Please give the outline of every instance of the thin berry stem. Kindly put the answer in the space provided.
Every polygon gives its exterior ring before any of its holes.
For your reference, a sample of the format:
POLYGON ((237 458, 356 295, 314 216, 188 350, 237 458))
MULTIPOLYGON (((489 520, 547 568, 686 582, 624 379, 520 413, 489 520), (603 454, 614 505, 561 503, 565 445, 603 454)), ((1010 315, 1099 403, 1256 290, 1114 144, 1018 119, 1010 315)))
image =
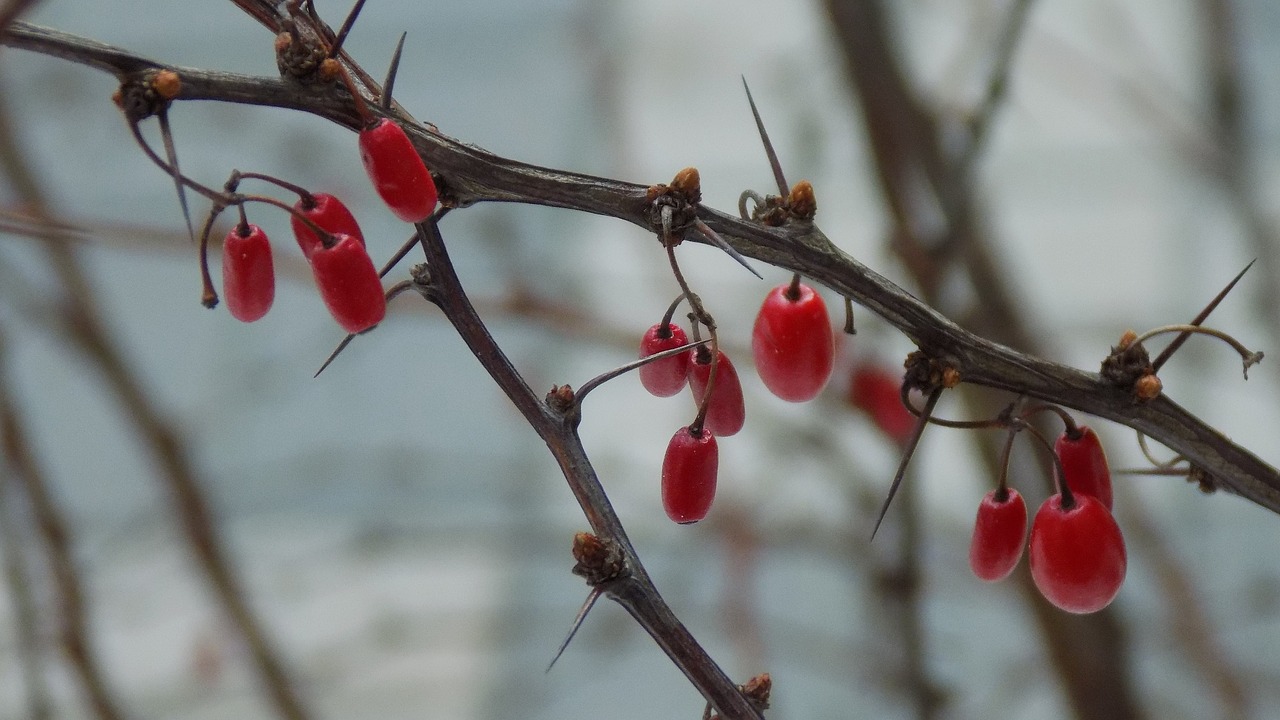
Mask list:
POLYGON ((606 382, 652 362, 675 356, 710 343, 711 339, 705 340, 696 340, 683 345, 646 356, 638 359, 596 376, 584 383, 575 393, 575 403, 580 405, 587 394, 592 390, 606 382))
POLYGON ((237 170, 232 173, 232 179, 255 179, 268 182, 292 192, 298 195, 303 208, 309 210, 314 208, 317 202, 313 194, 304 187, 267 174, 254 172, 244 172, 237 170))
POLYGON ((672 337, 671 324, 674 314, 678 307, 684 300, 686 296, 683 291, 669 306, 662 317, 658 332, 659 337, 665 339, 672 337))

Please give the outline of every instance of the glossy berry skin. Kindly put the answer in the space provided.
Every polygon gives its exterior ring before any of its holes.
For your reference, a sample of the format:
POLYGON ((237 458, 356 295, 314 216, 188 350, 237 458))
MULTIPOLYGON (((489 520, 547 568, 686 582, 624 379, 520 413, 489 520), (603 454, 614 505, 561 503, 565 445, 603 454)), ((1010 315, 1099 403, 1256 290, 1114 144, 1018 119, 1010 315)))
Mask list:
POLYGON ((229 231, 223 243, 222 263, 223 299, 231 315, 238 320, 248 323, 263 318, 272 305, 274 298, 274 274, 272 254, 267 236, 257 225, 238 226, 229 231))
POLYGON ((663 460, 661 485, 663 506, 669 518, 677 523, 688 524, 703 520, 709 511, 716 491, 718 465, 718 446, 714 435, 704 429, 698 434, 693 434, 689 427, 682 427, 672 437, 663 460))
POLYGON ((1034 517, 1029 542, 1029 564, 1034 583, 1044 597, 1055 606, 1067 612, 1079 614, 1096 612, 1107 606, 1118 593, 1126 575, 1127 559, 1122 533, 1110 512, 1094 497, 1082 494, 1072 497, 1076 504, 1064 510, 1061 495, 1055 494, 1045 501, 1034 517))
MULTIPOLYGON (((658 397, 668 397, 678 394, 686 385, 691 356, 691 352, 685 352, 641 366, 638 370, 641 383, 650 393, 658 397)), ((676 324, 664 325, 660 323, 651 327, 643 336, 639 350, 639 357, 643 358, 688 344, 686 333, 676 324)))
POLYGON ((310 259, 314 277, 324 303, 338 324, 349 333, 363 332, 378 324, 385 317, 386 303, 380 279, 365 248, 355 237, 348 235, 336 235, 337 242, 330 248, 321 247, 314 251, 310 259))
POLYGON ((792 402, 803 402, 815 398, 828 382, 834 366, 834 337, 824 300, 810 287, 799 283, 794 299, 790 294, 792 285, 776 286, 766 297, 755 320, 752 336, 752 350, 757 370, 766 387, 779 398, 792 402))
POLYGON ((436 207, 438 192, 431 175, 403 129, 393 121, 383 117, 359 133, 359 145, 362 162, 378 194, 397 217, 406 222, 416 223, 425 220, 436 207))
MULTIPOLYGON (((347 207, 334 196, 326 193, 313 193, 310 206, 301 198, 293 208, 322 229, 331 233, 352 235, 364 246, 365 242, 357 221, 347 207)), ((305 257, 309 259, 314 251, 323 245, 322 240, 303 222, 295 215, 291 215, 291 225, 296 240, 305 257)))
POLYGON ((1105 452, 1095 432, 1089 427, 1080 425, 1080 438, 1073 439, 1065 432, 1056 439, 1055 450, 1062 464, 1063 472, 1068 486, 1073 493, 1091 495, 1099 500, 1109 512, 1113 507, 1113 492, 1111 478, 1105 452))
POLYGON ((884 433, 900 444, 905 443, 912 433, 916 420, 902 403, 900 390, 902 377, 876 365, 864 364, 855 368, 852 374, 848 398, 851 404, 869 415, 874 424, 884 433))
POLYGON ((1001 500, 999 490, 992 490, 983 497, 978 510, 971 542, 969 557, 970 566, 975 576, 984 581, 993 582, 1004 579, 1014 570, 1022 556, 1027 530, 1027 511, 1025 501, 1017 491, 1006 487, 1001 500))
MULTIPOLYGON (((725 437, 738 433, 745 424, 745 409, 742 389, 736 370, 727 356, 721 351, 716 350, 717 370, 715 384, 709 401, 704 426, 713 435, 725 437)), ((703 354, 695 352, 689 367, 688 380, 695 402, 700 404, 706 391, 712 365, 709 352, 705 354, 707 362, 698 361, 703 354)))

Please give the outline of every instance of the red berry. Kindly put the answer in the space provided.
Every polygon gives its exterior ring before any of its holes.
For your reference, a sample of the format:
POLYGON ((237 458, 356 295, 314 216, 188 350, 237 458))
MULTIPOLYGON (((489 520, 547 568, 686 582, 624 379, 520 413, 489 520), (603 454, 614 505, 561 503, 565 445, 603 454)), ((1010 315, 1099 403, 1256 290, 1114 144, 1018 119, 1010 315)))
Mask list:
MULTIPOLYGON (((690 352, 685 352, 641 366, 638 372, 643 386, 652 394, 659 397, 670 397, 680 392, 685 387, 690 361, 690 352)), ((686 333, 676 324, 664 325, 660 323, 651 327, 642 338, 638 357, 643 358, 688 344, 686 333)))
POLYGON ((816 397, 830 379, 834 365, 834 339, 826 306, 820 295, 807 285, 797 284, 793 295, 792 285, 781 285, 770 291, 760 309, 753 329, 752 348, 757 370, 766 387, 778 397, 791 402, 803 402, 816 397))
POLYGON ((1003 499, 999 498, 999 490, 989 491, 983 498, 978 510, 969 553, 970 566, 975 576, 987 582, 995 582, 1008 576, 1014 569, 1022 556, 1027 524, 1027 512, 1024 498, 1013 488, 1006 488, 1003 499))
MULTIPOLYGON (((745 411, 743 393, 735 368, 723 352, 717 350, 716 357, 717 368, 715 386, 712 391, 704 423, 707 430, 717 436, 731 436, 740 431, 745 423, 745 411)), ((694 352, 694 361, 690 363, 688 378, 695 402, 700 404, 706 392, 712 364, 710 353, 694 352)))
POLYGON ((223 296, 230 314, 242 322, 253 322, 263 317, 274 303, 274 271, 270 246, 266 234, 256 225, 239 225, 228 232, 223 244, 222 265, 223 296))
MULTIPOLYGON (((322 229, 331 233, 352 235, 363 245, 365 242, 357 221, 347 207, 335 197, 326 193, 315 193, 310 198, 310 205, 306 203, 307 198, 300 199, 293 208, 322 229)), ((296 215, 291 215, 292 228, 298 244, 305 256, 309 259, 314 251, 323 244, 320 238, 296 215)))
POLYGON ((878 428, 900 444, 906 442, 913 431, 916 419, 901 402, 901 377, 875 365, 863 364, 854 369, 849 389, 849 402, 855 407, 867 413, 878 428))
POLYGON ((438 193, 432 177, 403 129, 393 121, 383 117, 359 133, 359 146, 363 164, 378 194, 397 217, 406 222, 416 223, 426 219, 436 207, 438 193))
POLYGON ((662 468, 662 497, 664 508, 671 520, 683 524, 695 523, 707 515, 715 495, 718 466, 718 448, 715 436, 705 428, 695 435, 688 426, 677 431, 668 445, 662 468))
POLYGON ((338 234, 336 243, 328 249, 322 246, 314 251, 310 259, 317 286, 330 313, 343 329, 350 333, 357 333, 369 329, 381 321, 385 315, 386 303, 380 279, 364 246, 354 236, 338 234))
POLYGON ((1097 498, 1109 512, 1113 506, 1113 494, 1111 478, 1105 453, 1095 432, 1089 427, 1082 425, 1078 427, 1081 436, 1073 439, 1065 432, 1056 440, 1055 449, 1061 463, 1066 482, 1072 493, 1090 495, 1097 498))
POLYGON ((1125 545, 1118 525, 1102 503, 1088 494, 1073 495, 1074 505, 1064 509, 1062 495, 1056 494, 1045 501, 1034 518, 1029 541, 1029 563, 1034 583, 1047 600, 1064 611, 1080 614, 1095 612, 1107 606, 1118 593, 1125 577, 1127 564, 1125 545))

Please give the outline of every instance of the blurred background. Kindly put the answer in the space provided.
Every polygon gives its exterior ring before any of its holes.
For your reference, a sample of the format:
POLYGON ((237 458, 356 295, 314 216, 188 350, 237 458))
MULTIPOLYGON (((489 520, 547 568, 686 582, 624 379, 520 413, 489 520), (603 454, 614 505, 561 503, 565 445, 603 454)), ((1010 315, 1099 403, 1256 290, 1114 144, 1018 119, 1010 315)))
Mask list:
MULTIPOLYGON (((615 604, 600 603, 554 670, 543 673, 588 589, 569 572, 571 535, 587 526, 552 459, 432 306, 405 294, 375 332, 359 337, 319 379, 311 376, 343 335, 322 307, 281 215, 256 208, 250 217, 275 239, 278 295, 270 315, 251 326, 200 306, 199 270, 169 178, 142 156, 110 98, 115 80, 98 71, 6 47, 0 54, 5 146, 0 253, 0 381, 6 443, 0 490, 0 718, 699 718, 704 703, 657 647, 615 604), (73 231, 63 240, 37 240, 19 231, 38 194, 73 231), (275 659, 297 697, 264 691, 263 653, 275 659)), ((843 249, 982 335, 1092 371, 1124 331, 1187 321, 1252 258, 1260 261, 1210 321, 1256 349, 1279 353, 1280 7, 1266 0, 679 2, 541 0, 446 3, 382 0, 366 6, 346 49, 379 77, 401 30, 410 32, 395 92, 406 109, 450 135, 519 161, 644 183, 665 182, 686 165, 700 168, 705 204, 731 213, 742 190, 774 187, 740 83, 748 78, 789 179, 814 182, 820 227, 843 249)), ((1266 718, 1280 715, 1280 519, 1234 496, 1202 494, 1179 477, 1117 476, 1116 513, 1128 541, 1129 579, 1111 609, 1082 619, 1052 610, 1030 588, 1024 563, 1010 580, 987 586, 968 572, 967 542, 1001 434, 930 429, 874 544, 867 539, 898 459, 896 444, 847 398, 855 367, 899 370, 910 343, 865 311, 824 396, 799 407, 772 398, 749 370, 750 323, 766 291, 789 275, 766 267, 762 283, 715 249, 689 244, 679 250, 685 272, 718 321, 747 390, 747 429, 721 443, 720 494, 706 522, 677 527, 661 511, 657 477, 667 439, 693 415, 689 397, 653 399, 630 374, 595 391, 584 407, 583 441, 656 584, 691 631, 737 681, 767 670, 775 680, 771 718, 1266 718)), ((452 213, 442 225, 460 274, 495 335, 534 389, 583 381, 633 358, 639 337, 678 293, 658 242, 633 225, 549 208, 489 205, 452 213)), ((409 236, 368 187, 351 133, 297 112, 190 102, 170 113, 183 170, 210 185, 237 169, 267 172, 347 199, 380 261, 409 236)), ((275 75, 270 34, 230 3, 43 1, 25 18, 179 65, 275 75)), ((1226 347, 1197 337, 1161 372, 1167 395, 1274 464, 1280 366, 1269 358, 1242 382, 1238 358, 1226 347)), ((1100 432, 1114 468, 1148 467, 1130 430, 1083 417, 1100 432)), ((1012 481, 1036 506, 1049 485, 1032 446, 1017 444, 1012 481)), ((944 417, 988 417, 1008 400, 978 388, 942 402, 944 417)), ((321 15, 338 26, 347 6, 316 0, 321 15)))

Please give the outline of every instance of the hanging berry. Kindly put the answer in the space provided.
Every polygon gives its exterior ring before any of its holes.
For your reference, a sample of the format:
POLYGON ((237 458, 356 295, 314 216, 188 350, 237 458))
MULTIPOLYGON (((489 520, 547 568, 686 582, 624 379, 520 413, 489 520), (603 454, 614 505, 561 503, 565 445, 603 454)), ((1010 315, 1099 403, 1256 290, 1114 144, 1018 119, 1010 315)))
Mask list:
POLYGON ((274 272, 272 255, 267 235, 257 226, 245 222, 242 216, 242 221, 228 233, 223 243, 222 264, 223 296, 230 314, 238 320, 248 323, 263 318, 272 305, 274 298, 274 272))
MULTIPOLYGON (((715 383, 709 398, 705 420, 705 428, 714 435, 725 437, 733 435, 741 430, 745 422, 745 410, 743 394, 739 378, 734 367, 727 356, 721 351, 717 350, 714 357, 716 366, 715 383)), ((689 385, 696 403, 701 403, 706 394, 712 366, 712 353, 704 347, 697 350, 689 367, 689 385)))
MULTIPOLYGON (((686 385, 691 353, 686 352, 649 363, 640 367, 638 371, 641 383, 652 394, 658 397, 668 397, 678 394, 686 385)), ((639 350, 639 357, 643 358, 688 344, 686 333, 678 325, 658 323, 651 327, 643 336, 639 350)))
POLYGON ((853 406, 865 412, 879 429, 900 445, 910 437, 916 420, 902 403, 900 389, 903 378, 875 364, 863 363, 853 370, 847 399, 853 406))
POLYGON ((1069 429, 1056 439, 1055 450, 1061 462, 1065 479, 1072 493, 1086 494, 1097 498, 1109 512, 1113 506, 1113 492, 1111 478, 1105 452, 1096 433, 1087 426, 1081 425, 1073 429, 1069 429))
POLYGON ((812 288, 800 282, 798 274, 790 284, 776 287, 768 294, 757 315, 752 336, 752 348, 757 370, 766 387, 778 397, 791 402, 804 402, 816 397, 829 380, 834 366, 834 337, 824 301, 812 288))
POLYGON ((364 246, 354 236, 337 234, 331 247, 322 246, 313 252, 310 259, 314 277, 322 298, 331 314, 343 329, 350 333, 358 333, 372 328, 384 318, 386 307, 384 292, 376 269, 364 246))
MULTIPOLYGON (((357 221, 347 207, 333 195, 325 193, 309 193, 302 196, 293 208, 303 217, 310 220, 322 229, 331 233, 349 235, 357 239, 364 246, 365 241, 357 221)), ((323 245, 322 241, 305 223, 298 215, 291 215, 291 224, 295 238, 305 257, 309 259, 315 250, 323 245)))
POLYGON ((975 576, 987 582, 995 582, 1008 576, 1014 569, 1022 556, 1027 524, 1027 512, 1024 498, 1013 488, 999 488, 989 492, 983 497, 978 510, 971 542, 969 556, 970 566, 975 576))
POLYGON ((359 133, 359 145, 362 162, 378 194, 396 216, 405 222, 418 223, 429 217, 437 204, 438 193, 432 177, 403 129, 390 119, 380 118, 359 133))
POLYGON ((1045 501, 1034 517, 1029 542, 1029 563, 1034 584, 1048 601, 1064 611, 1080 614, 1095 612, 1107 606, 1119 592, 1126 574, 1127 558, 1122 534, 1115 520, 1099 500, 1088 494, 1069 495, 1055 494, 1045 501))
POLYGON ((704 428, 696 430, 692 426, 680 428, 670 440, 662 465, 661 487, 663 506, 669 518, 677 523, 688 524, 702 520, 708 513, 715 495, 718 466, 718 446, 714 435, 704 428))

